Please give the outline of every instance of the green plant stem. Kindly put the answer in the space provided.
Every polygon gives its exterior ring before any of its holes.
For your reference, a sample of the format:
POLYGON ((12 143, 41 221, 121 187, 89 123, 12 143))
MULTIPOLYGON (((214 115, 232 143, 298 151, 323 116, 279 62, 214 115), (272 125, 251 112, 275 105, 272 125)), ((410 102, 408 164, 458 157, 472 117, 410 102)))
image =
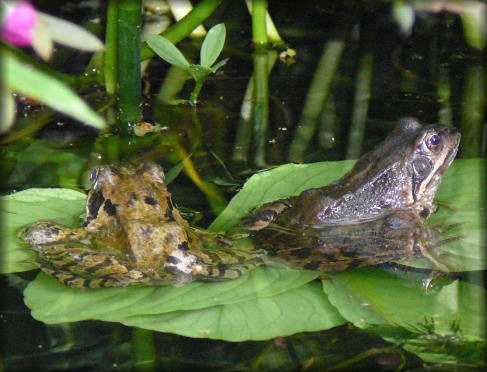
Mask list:
POLYGON ((131 126, 142 120, 141 95, 140 39, 141 19, 141 0, 120 0, 117 2, 118 8, 117 49, 117 87, 119 123, 122 132, 128 132, 131 126))
POLYGON ((485 107, 487 94, 485 85, 486 77, 485 67, 480 64, 475 66, 471 66, 466 70, 465 79, 464 95, 462 101, 462 112, 461 116, 462 134, 461 149, 462 157, 466 158, 475 157, 481 157, 486 155, 485 143, 481 148, 482 138, 482 131, 485 115, 485 107))
POLYGON ((373 56, 371 52, 365 52, 360 59, 356 81, 355 88, 355 93, 351 124, 348 146, 347 145, 346 159, 355 159, 359 158, 362 152, 362 146, 364 137, 367 115, 370 99, 372 70, 373 64, 373 56))
POLYGON ((153 331, 135 327, 132 330, 132 346, 133 350, 134 362, 135 371, 155 371, 155 356, 156 356, 153 337, 154 335, 153 331))
MULTIPOLYGON (((240 118, 235 139, 235 144, 232 156, 233 163, 243 167, 243 168, 247 168, 248 162, 248 155, 250 151, 250 147, 252 134, 252 115, 255 110, 254 107, 255 103, 254 96, 254 78, 252 77, 249 81, 245 92, 244 97, 240 111, 240 118)), ((269 59, 267 63, 267 75, 269 75, 277 59, 277 53, 269 51, 269 59)))
POLYGON ((118 22, 117 20, 119 15, 118 0, 109 0, 107 8, 107 16, 105 38, 105 48, 103 65, 105 86, 106 90, 109 95, 115 95, 116 91, 117 77, 117 36, 118 22))
POLYGON ((252 0, 252 39, 254 46, 260 46, 267 45, 268 41, 267 28, 266 18, 267 10, 267 0, 252 0))
POLYGON ((451 101, 451 87, 449 75, 450 71, 446 68, 440 66, 438 72, 438 84, 437 93, 439 105, 439 110, 438 114, 439 122, 444 124, 453 125, 453 115, 451 101))
MULTIPOLYGON (((345 41, 341 37, 327 42, 324 49, 307 95, 297 130, 289 151, 288 159, 293 162, 302 162, 304 157, 304 153, 315 131, 318 117, 323 107, 329 92, 345 46, 345 41)), ((342 32, 349 26, 343 26, 342 32)))
POLYGON ((254 94, 255 102, 253 108, 253 133, 254 155, 254 162, 257 167, 266 167, 266 146, 269 117, 269 96, 268 69, 270 52, 263 48, 259 49, 254 52, 254 73, 253 77, 254 85, 254 94))
MULTIPOLYGON (((286 44, 281 37, 268 11, 266 11, 266 31, 269 42, 273 44, 274 47, 279 48, 287 48, 286 44)), ((253 0, 245 0, 246 4, 250 14, 253 14, 252 10, 252 6, 253 0)))
POLYGON ((204 79, 195 79, 195 86, 190 95, 190 97, 189 101, 191 105, 196 105, 197 103, 198 97, 203 85, 204 81, 204 79))
MULTIPOLYGON (((194 9, 183 18, 171 27, 161 34, 170 41, 175 44, 182 40, 187 36, 198 26, 212 14, 217 7, 221 4, 222 0, 203 0, 193 8, 194 9)), ((143 61, 154 56, 154 52, 144 43, 141 50, 141 57, 143 61)))

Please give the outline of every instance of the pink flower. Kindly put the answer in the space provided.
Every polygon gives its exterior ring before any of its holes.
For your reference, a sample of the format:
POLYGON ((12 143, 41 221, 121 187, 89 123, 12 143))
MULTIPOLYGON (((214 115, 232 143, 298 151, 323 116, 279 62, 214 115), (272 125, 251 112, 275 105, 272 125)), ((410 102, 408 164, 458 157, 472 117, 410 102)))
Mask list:
POLYGON ((36 16, 35 9, 29 2, 23 1, 13 3, 7 4, 8 8, 6 18, 1 26, 0 35, 1 39, 17 46, 31 46, 33 41, 32 31, 37 21, 36 16))

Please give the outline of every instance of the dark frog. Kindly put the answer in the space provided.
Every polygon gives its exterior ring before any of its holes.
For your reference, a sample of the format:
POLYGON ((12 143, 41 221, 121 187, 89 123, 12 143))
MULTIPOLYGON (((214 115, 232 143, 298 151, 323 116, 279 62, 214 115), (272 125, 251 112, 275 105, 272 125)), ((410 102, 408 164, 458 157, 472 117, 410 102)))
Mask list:
POLYGON ((339 270, 382 263, 428 253, 424 248, 434 240, 434 231, 423 223, 436 209, 434 198, 442 177, 456 155, 461 135, 454 128, 439 124, 422 126, 416 119, 408 118, 400 121, 390 136, 374 150, 364 155, 346 175, 324 187, 307 190, 296 196, 266 204, 254 211, 227 234, 229 238, 250 236, 259 247, 289 263, 309 269, 324 271, 339 270))
POLYGON ((164 181, 164 173, 157 164, 147 163, 134 168, 128 167, 104 166, 94 170, 91 177, 93 184, 87 199, 85 225, 79 228, 69 228, 50 221, 41 221, 20 230, 20 237, 36 251, 36 261, 41 270, 65 284, 74 287, 121 287, 138 284, 152 285, 189 282, 195 279, 212 280, 233 279, 259 263, 262 253, 250 249, 239 249, 232 247, 232 242, 221 236, 190 227, 173 203, 164 181))

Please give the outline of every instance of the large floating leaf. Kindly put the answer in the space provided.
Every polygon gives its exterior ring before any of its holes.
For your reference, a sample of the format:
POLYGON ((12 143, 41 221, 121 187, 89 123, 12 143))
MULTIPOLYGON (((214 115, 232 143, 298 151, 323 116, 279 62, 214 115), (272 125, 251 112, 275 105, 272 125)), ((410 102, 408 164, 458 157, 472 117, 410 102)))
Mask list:
POLYGON ((80 222, 80 218, 86 202, 86 194, 69 189, 61 189, 47 188, 43 189, 33 188, 6 196, 0 197, 2 218, 1 230, 3 239, 1 273, 7 273, 31 270, 37 267, 32 264, 34 257, 33 253, 27 248, 21 245, 19 240, 16 237, 17 230, 22 226, 27 225, 41 219, 54 219, 58 222, 65 225, 72 226, 80 222))
POLYGON ((294 270, 280 270, 272 268, 259 268, 237 280, 215 283, 191 283, 181 287, 138 287, 86 290, 68 288, 41 273, 25 290, 25 303, 31 308, 33 317, 47 323, 56 323, 95 319, 120 322, 124 324, 161 331, 176 333, 193 337, 205 337, 231 340, 264 339, 300 332, 324 329, 343 324, 344 320, 315 284, 305 284, 316 277, 316 273, 294 270))
POLYGON ((371 268, 367 268, 352 272, 344 272, 334 275, 331 280, 322 282, 324 291, 332 304, 336 306, 342 316, 350 322, 361 328, 378 333, 386 339, 399 345, 407 350, 416 354, 426 361, 433 363, 454 363, 459 366, 461 362, 475 361, 485 351, 486 321, 485 305, 487 300, 487 291, 483 287, 460 280, 446 282, 443 287, 439 286, 433 291, 427 291, 422 287, 420 277, 417 282, 399 277, 392 273, 371 268), (467 353, 478 353, 477 357, 467 353))
POLYGON ((400 326, 411 332, 420 333, 433 332, 440 335, 453 335, 455 327, 458 326, 457 335, 474 340, 484 339, 486 330, 484 326, 486 318, 484 306, 487 299, 487 293, 485 289, 477 285, 458 280, 446 282, 444 286, 439 285, 435 290, 427 291, 422 285, 421 281, 416 282, 397 276, 393 273, 372 268, 366 268, 350 272, 343 272, 333 275, 331 279, 322 282, 323 288, 329 299, 337 308, 344 318, 361 328, 366 328, 374 326, 400 326))

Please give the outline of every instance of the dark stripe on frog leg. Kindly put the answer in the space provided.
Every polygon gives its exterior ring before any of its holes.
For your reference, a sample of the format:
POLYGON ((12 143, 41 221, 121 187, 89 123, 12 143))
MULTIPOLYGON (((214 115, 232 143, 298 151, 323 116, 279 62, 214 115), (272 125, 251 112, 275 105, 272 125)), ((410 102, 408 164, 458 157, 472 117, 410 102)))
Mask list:
MULTIPOLYGON (((97 217, 99 210, 105 199, 101 193, 99 192, 93 192, 89 195, 87 207, 90 220, 94 219, 97 217)), ((87 220, 86 224, 89 222, 87 220)))
POLYGON ((182 263, 182 260, 174 256, 168 256, 167 260, 166 258, 166 263, 176 266, 182 263))
POLYGON ((189 251, 189 246, 187 241, 185 241, 183 242, 179 244, 178 243, 177 249, 181 250, 182 251, 189 251))
POLYGON ((107 213, 110 216, 115 216, 117 212, 116 207, 117 209, 117 204, 113 204, 110 199, 107 199, 105 203, 103 208, 107 213))

